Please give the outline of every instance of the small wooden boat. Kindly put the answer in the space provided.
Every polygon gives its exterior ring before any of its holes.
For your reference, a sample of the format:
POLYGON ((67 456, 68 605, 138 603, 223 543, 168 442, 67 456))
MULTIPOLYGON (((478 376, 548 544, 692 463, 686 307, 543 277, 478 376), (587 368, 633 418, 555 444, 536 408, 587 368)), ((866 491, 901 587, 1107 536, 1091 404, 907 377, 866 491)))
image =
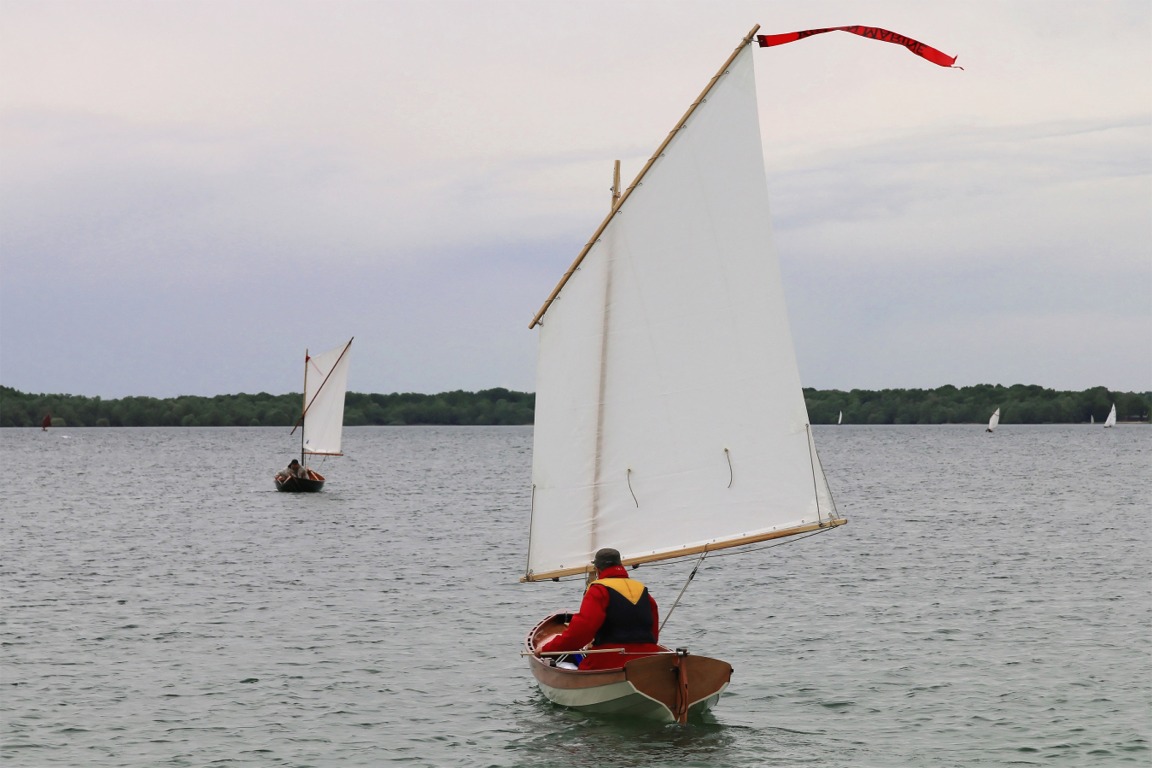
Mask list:
POLYGON ((282 474, 278 474, 275 478, 276 487, 278 491, 294 493, 317 492, 323 488, 325 478, 313 470, 308 469, 308 477, 298 477, 282 474))
POLYGON ((302 412, 292 431, 301 430, 301 451, 300 462, 302 474, 294 475, 284 469, 273 478, 277 491, 293 493, 309 493, 321 491, 325 483, 325 478, 307 465, 310 456, 342 456, 341 447, 345 395, 347 384, 350 341, 315 357, 305 353, 304 400, 302 412))
POLYGON ((621 714, 651 720, 682 723, 705 712, 715 704, 730 681, 733 669, 727 662, 707 657, 692 655, 685 650, 664 649, 663 653, 624 660, 623 667, 603 670, 583 671, 556 666, 557 658, 541 658, 536 650, 564 630, 572 614, 558 614, 546 618, 530 631, 525 642, 524 654, 529 657, 531 670, 541 689, 550 700, 567 707, 595 714, 621 714))

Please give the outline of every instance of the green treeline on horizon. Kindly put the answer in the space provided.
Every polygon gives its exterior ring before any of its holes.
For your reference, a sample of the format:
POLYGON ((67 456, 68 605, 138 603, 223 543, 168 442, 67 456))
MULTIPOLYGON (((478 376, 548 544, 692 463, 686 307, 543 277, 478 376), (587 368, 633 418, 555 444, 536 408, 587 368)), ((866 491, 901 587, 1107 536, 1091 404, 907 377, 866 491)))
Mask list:
MULTIPOLYGON (((836 424, 841 412, 845 424, 949 424, 986 423, 994 409, 1001 408, 1001 424, 1086 423, 1092 418, 1102 423, 1114 402, 1120 421, 1148 421, 1152 406, 1152 393, 1113 392, 1101 386, 1079 392, 1050 390, 1036 385, 980 385, 964 387, 944 386, 935 389, 833 390, 803 389, 811 424, 836 424)), ((54 427, 153 427, 186 426, 292 427, 300 413, 302 396, 298 393, 272 395, 267 393, 165 398, 135 397, 112 399, 61 394, 30 394, 0 385, 0 427, 38 427, 49 414, 54 427)), ((536 395, 496 388, 474 392, 367 394, 348 392, 345 405, 345 426, 466 425, 532 425, 536 395)))

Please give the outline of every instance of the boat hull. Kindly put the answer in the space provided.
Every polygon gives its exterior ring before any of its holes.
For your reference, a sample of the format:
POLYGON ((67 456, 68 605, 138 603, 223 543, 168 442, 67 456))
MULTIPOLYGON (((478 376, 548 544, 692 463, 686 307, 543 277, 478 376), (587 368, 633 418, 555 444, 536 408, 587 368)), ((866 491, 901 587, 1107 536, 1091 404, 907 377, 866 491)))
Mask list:
POLYGON ((276 491, 292 493, 309 493, 318 492, 323 488, 325 481, 324 477, 315 472, 310 471, 310 478, 304 478, 275 476, 276 491))
POLYGON ((585 712, 664 722, 685 722, 702 714, 714 706, 730 682, 732 668, 726 661, 689 654, 685 651, 667 649, 662 653, 630 659, 618 668, 584 671, 553 666, 551 661, 536 655, 536 649, 563 630, 569 614, 557 614, 547 618, 532 629, 526 640, 525 649, 531 669, 541 691, 551 702, 585 712))

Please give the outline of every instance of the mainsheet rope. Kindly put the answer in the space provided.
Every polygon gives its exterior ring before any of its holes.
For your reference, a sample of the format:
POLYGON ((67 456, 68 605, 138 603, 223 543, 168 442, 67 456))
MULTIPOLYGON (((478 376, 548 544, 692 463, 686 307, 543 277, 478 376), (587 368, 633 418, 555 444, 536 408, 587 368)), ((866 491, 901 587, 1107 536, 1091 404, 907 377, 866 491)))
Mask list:
MULTIPOLYGON (((740 549, 726 552, 712 551, 707 550, 702 552, 675 601, 664 617, 660 627, 660 633, 663 633, 663 629, 671 615, 681 600, 687 588, 696 575, 706 556, 710 555, 721 557, 746 554, 792 543, 833 530, 833 527, 825 528, 802 535, 791 537, 768 545, 746 549, 740 549)), ((685 561, 681 559, 646 564, 647 567, 678 564, 685 561)))

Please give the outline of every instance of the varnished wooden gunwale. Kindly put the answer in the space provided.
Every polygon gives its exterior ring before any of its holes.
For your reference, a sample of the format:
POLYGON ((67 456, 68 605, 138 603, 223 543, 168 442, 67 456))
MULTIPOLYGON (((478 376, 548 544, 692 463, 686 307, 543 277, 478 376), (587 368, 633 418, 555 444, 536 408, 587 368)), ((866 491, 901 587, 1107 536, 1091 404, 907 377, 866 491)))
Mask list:
POLYGON ((283 481, 278 477, 274 478, 277 491, 292 493, 306 493, 319 492, 323 487, 326 479, 318 473, 312 470, 308 470, 310 476, 307 478, 289 477, 283 481))

